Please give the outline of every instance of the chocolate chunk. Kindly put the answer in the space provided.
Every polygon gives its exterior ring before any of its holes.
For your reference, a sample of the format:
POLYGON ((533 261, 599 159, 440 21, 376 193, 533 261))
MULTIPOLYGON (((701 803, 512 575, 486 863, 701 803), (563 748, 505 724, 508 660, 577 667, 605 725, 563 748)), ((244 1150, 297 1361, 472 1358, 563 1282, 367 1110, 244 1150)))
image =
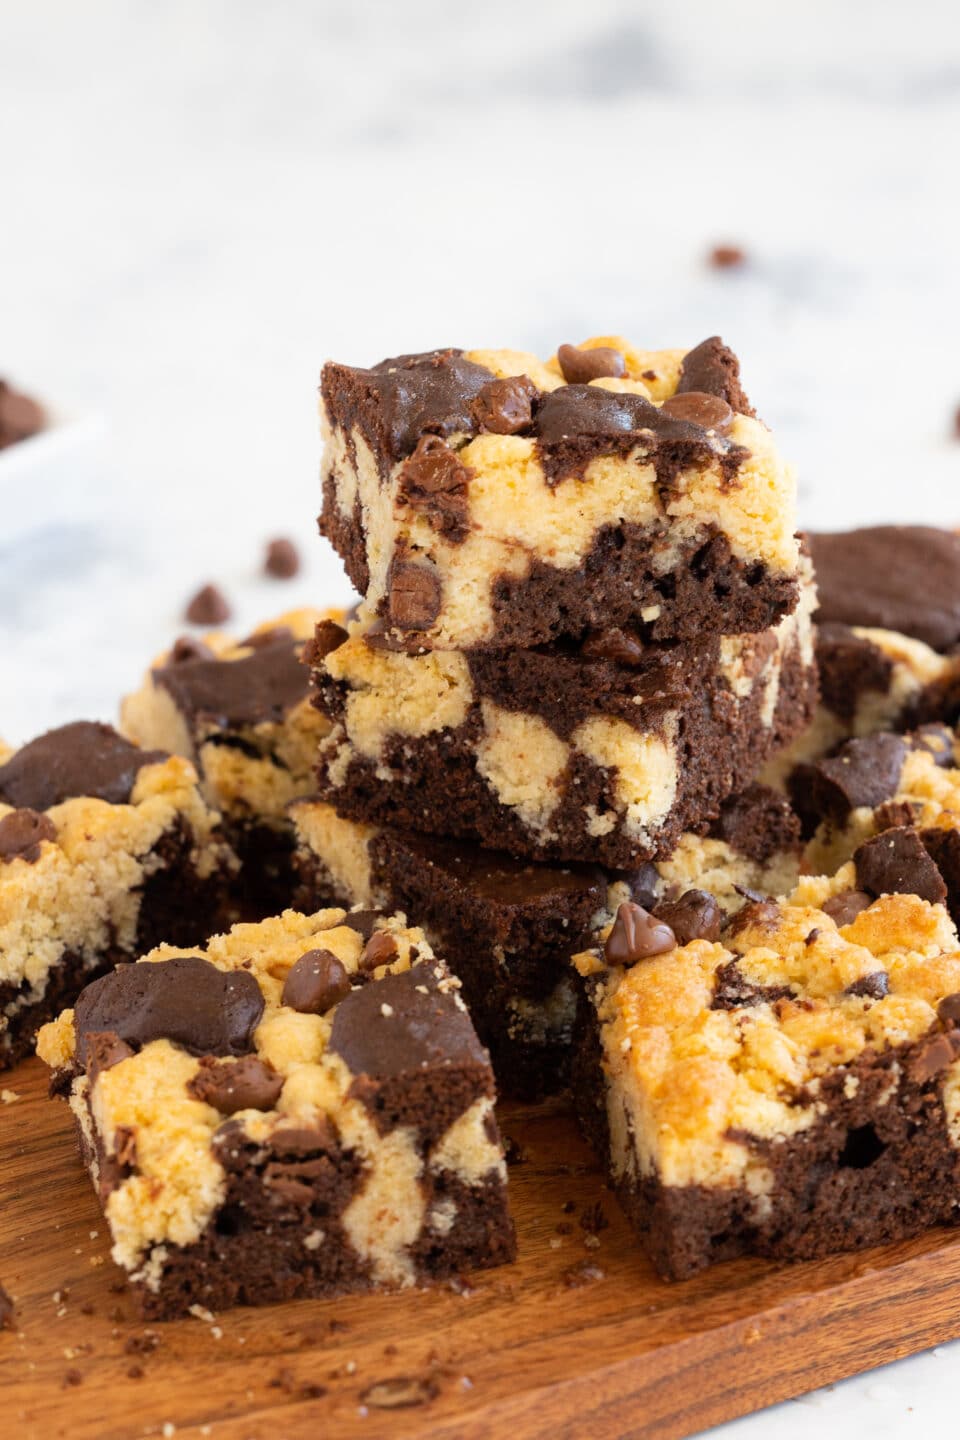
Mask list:
POLYGON ((677 900, 658 904, 655 913, 656 918, 666 924, 675 936, 677 945, 685 945, 697 939, 702 939, 712 942, 719 938, 723 923, 723 914, 717 900, 706 891, 691 889, 682 894, 677 900))
POLYGON ((720 397, 738 413, 752 417, 755 413, 740 383, 739 361, 733 351, 729 349, 717 335, 709 338, 687 353, 682 364, 677 393, 698 392, 720 397))
POLYGON ((22 859, 32 864, 40 858, 42 841, 55 841, 57 833, 56 828, 48 816, 29 808, 20 808, 7 813, 0 821, 0 863, 9 862, 15 859, 22 859))
POLYGON ((432 625, 440 611, 442 594, 440 578, 430 561, 393 560, 390 567, 388 583, 388 611, 390 623, 400 629, 423 630, 432 625))
POLYGON ((738 268, 744 265, 747 257, 743 249, 734 245, 721 244, 713 247, 709 254, 709 263, 713 268, 722 269, 738 268))
POLYGON ((271 636, 265 636, 251 654, 232 660, 198 659, 186 665, 167 664, 153 671, 154 682, 168 693, 179 711, 193 726, 199 722, 222 729, 282 722, 287 714, 310 694, 310 673, 301 660, 301 647, 289 631, 284 630, 271 636))
POLYGON ((726 400, 719 396, 691 390, 676 394, 663 402, 661 410, 674 418, 686 421, 723 434, 731 427, 734 417, 734 412, 726 400))
POLYGON ((952 1029, 960 1025, 960 992, 955 992, 944 997, 939 1003, 937 1009, 938 1017, 945 1027, 952 1029))
POLYGON ((264 562, 264 570, 268 576, 280 579, 289 579, 295 577, 299 572, 301 565, 299 553, 292 541, 286 538, 276 538, 267 544, 264 562))
POLYGON ((91 1085, 95 1084, 100 1074, 132 1056, 136 1052, 114 1031, 89 1031, 86 1035, 85 1049, 86 1053, 85 1068, 88 1079, 91 1085))
POLYGON ((861 977, 846 987, 846 994, 853 996, 875 999, 883 999, 889 992, 889 978, 887 972, 883 970, 875 970, 861 977))
POLYGON ((424 963, 352 990, 335 1011, 329 1046, 333 1052, 340 1055, 353 1074, 387 1078, 428 1067, 453 1064, 487 1065, 486 1055, 478 1041, 466 1011, 452 995, 439 990, 433 965, 424 963))
POLYGON ((481 431, 498 434, 513 435, 528 429, 532 423, 534 402, 538 399, 539 391, 530 378, 524 375, 493 380, 483 387, 473 403, 473 413, 476 424, 481 431))
POLYGON ((851 924, 859 914, 873 903, 873 897, 862 890, 845 890, 827 899, 820 908, 833 919, 838 929, 851 924))
POLYGON ((928 854, 916 830, 900 827, 887 830, 859 846, 854 855, 858 886, 876 896, 897 893, 912 894, 933 904, 945 902, 947 890, 939 870, 928 854))
POLYGON ((636 871, 620 872, 613 878, 621 879, 628 886, 633 901, 643 908, 651 911, 655 906, 661 889, 659 873, 652 862, 645 862, 636 871))
POLYGON ((0 1330, 15 1328, 15 1311, 14 1302, 4 1287, 0 1284, 0 1330))
POLYGON ((224 1115, 230 1115, 244 1109, 272 1110, 282 1091, 284 1079, 272 1066, 253 1055, 246 1055, 236 1061, 230 1062, 221 1061, 211 1056, 201 1057, 199 1070, 188 1083, 187 1089, 192 1097, 210 1105, 224 1115))
POLYGON ((903 827, 910 828, 914 826, 917 813, 919 807, 907 800, 892 800, 885 802, 876 808, 874 815, 874 823, 877 831, 903 827))
POLYGON ((185 612, 185 619, 192 624, 203 625, 215 625, 228 621, 232 612, 230 605, 220 590, 212 584, 207 584, 197 591, 187 605, 185 612))
POLYGON ((587 384, 592 380, 608 377, 619 378, 624 376, 626 370, 625 359, 621 352, 611 347, 590 347, 582 349, 569 344, 563 344, 558 348, 557 359, 564 378, 568 384, 587 384))
POLYGON ((74 722, 42 735, 20 749, 0 769, 0 799, 13 806, 42 811, 75 797, 93 797, 115 804, 128 803, 140 768, 168 759, 164 752, 142 750, 125 739, 109 726, 91 722, 74 722))
POLYGON ((932 527, 892 525, 862 528, 847 532, 812 534, 808 537, 816 573, 819 598, 818 621, 890 629, 919 639, 945 653, 960 641, 960 534, 932 527))
POLYGON ((201 639, 189 636, 180 636, 176 640, 165 662, 169 665, 176 665, 188 663, 198 660, 216 660, 216 652, 201 639))
POLYGON ((667 952, 676 947, 677 939, 671 927, 642 907, 632 902, 623 902, 618 907, 615 920, 604 946, 604 955, 608 964, 629 966, 643 959, 667 952))
POLYGON ((619 664, 633 667, 642 663, 645 657, 644 646, 640 639, 630 631, 615 627, 610 627, 603 630, 590 632, 581 645, 581 652, 586 658, 609 660, 619 664))
POLYGON ((262 1015, 265 1002, 255 977, 246 970, 223 972, 201 956, 185 956, 162 961, 119 965, 115 970, 85 987, 75 1005, 74 1019, 79 1064, 86 1064, 88 1034, 109 1031, 136 1048, 164 1037, 196 1055, 243 1055, 251 1050, 253 1033, 262 1015))
POLYGON ((316 625, 314 635, 304 648, 303 661, 312 667, 320 667, 326 656, 336 650, 349 638, 348 631, 343 627, 330 619, 324 619, 316 625))
POLYGON ((618 437, 648 431, 663 441, 703 441, 705 437, 701 428, 671 416, 644 396, 628 392, 620 393, 592 386, 572 384, 545 394, 538 413, 538 432, 541 445, 558 445, 572 437, 591 436, 614 440, 618 437))
POLYGON ((938 768, 952 768, 955 763, 954 749, 956 737, 955 732, 946 725, 935 723, 929 723, 919 727, 908 737, 915 750, 925 750, 932 755, 938 768))
POLYGON ((920 832, 921 843, 942 877, 947 893, 947 906, 955 925, 960 925, 960 831, 953 828, 929 827, 920 832))
POLYGON ((323 1015, 351 991, 351 981, 343 964, 331 951, 313 948, 298 959, 287 974, 282 993, 282 1003, 301 1013, 323 1015))
POLYGON ((719 818, 709 827, 710 836, 724 841, 739 855, 764 864, 775 855, 799 850, 801 835, 800 822, 785 796, 762 784, 754 783, 723 802, 719 818))
POLYGON ((369 940, 374 932, 377 922, 386 918, 384 911, 372 909, 359 909, 348 912, 341 923, 345 926, 354 930, 365 942, 369 940))
POLYGON ((438 435, 424 435, 418 443, 414 453, 402 464, 397 493, 398 500, 423 516, 435 531, 458 543, 464 539, 468 531, 468 487, 474 473, 438 435))
POLYGON ((43 430, 47 424, 44 410, 36 401, 12 388, 6 381, 0 380, 0 449, 29 438, 43 430))
POLYGON ((833 623, 824 623, 818 626, 816 652, 822 704, 848 726, 855 716, 862 696, 871 693, 884 694, 888 691, 893 672, 893 660, 866 637, 856 634, 849 626, 833 623))
POLYGON ((377 967, 389 965, 396 960, 399 952, 395 938, 388 931, 374 931, 368 940, 362 953, 359 964, 360 970, 365 973, 372 973, 377 967))
POLYGON ((907 1067, 908 1077, 912 1084, 922 1085, 934 1078, 953 1063, 960 1053, 960 1031, 952 1030, 946 1033, 936 1035, 923 1044, 907 1067))
POLYGON ((834 757, 796 767, 789 781, 791 797, 799 813, 814 823, 824 818, 842 826, 853 809, 865 806, 872 809, 894 796, 899 786, 901 771, 908 751, 906 743, 899 735, 882 733, 845 743, 834 757))
POLYGON ((717 1010, 727 1010, 763 1004, 773 1004, 780 1000, 792 998, 793 993, 789 985, 777 985, 763 986, 752 983, 743 975, 737 958, 719 965, 715 972, 713 995, 710 1008, 717 1010))

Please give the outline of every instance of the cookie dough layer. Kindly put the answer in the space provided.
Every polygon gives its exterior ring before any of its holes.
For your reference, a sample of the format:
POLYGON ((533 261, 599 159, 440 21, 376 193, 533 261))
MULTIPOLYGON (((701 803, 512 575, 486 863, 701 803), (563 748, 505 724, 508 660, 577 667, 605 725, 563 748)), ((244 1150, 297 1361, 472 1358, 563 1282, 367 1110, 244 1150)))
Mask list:
POLYGON ((750 782, 766 759, 808 724, 815 697, 807 591, 804 606, 773 631, 736 637, 711 637, 675 648, 636 645, 632 665, 557 646, 548 651, 399 653, 372 646, 360 625, 317 671, 318 701, 334 723, 320 750, 319 791, 343 816, 432 833, 452 834, 521 856, 627 866, 670 852, 684 830, 700 827, 718 814, 722 800, 750 782))
POLYGON ((311 799, 290 807, 298 838, 297 857, 303 880, 300 908, 309 908, 316 896, 332 895, 346 903, 403 912, 419 922, 441 952, 457 955, 464 996, 481 1039, 489 1049, 500 1090, 528 1100, 557 1091, 568 1081, 576 995, 569 959, 622 900, 639 896, 670 901, 694 887, 713 893, 725 911, 741 907, 743 889, 781 892, 797 882, 800 829, 783 798, 756 787, 727 803, 709 836, 684 835, 670 858, 629 875, 602 871, 597 866, 533 864, 463 842, 370 825, 338 816, 331 806, 311 799))
POLYGON ((605 926, 594 947, 574 959, 585 989, 574 1086, 581 1122, 609 1166, 610 1177, 656 1268, 666 1279, 682 1278, 716 1261, 750 1251, 780 1259, 808 1258, 896 1239, 957 1218, 960 1183, 960 942, 945 907, 912 893, 862 894, 853 862, 833 876, 804 879, 788 900, 750 905, 713 941, 700 938, 625 965, 608 959, 623 953, 605 926))
POLYGON ((289 904, 295 879, 291 870, 292 834, 284 809, 292 799, 311 793, 317 746, 330 727, 311 702, 309 669, 301 662, 302 647, 322 619, 343 621, 343 611, 302 609, 269 620, 240 642, 218 632, 198 640, 185 638, 156 659, 139 690, 125 699, 121 709, 121 730, 138 744, 160 747, 190 759, 199 771, 204 797, 222 814, 225 830, 242 863, 237 889, 246 917, 259 918, 289 904))
POLYGON ((587 340, 571 366, 519 352, 442 350, 388 360, 368 370, 332 363, 324 367, 321 389, 324 449, 321 529, 342 556, 353 584, 365 597, 361 618, 379 620, 395 636, 430 648, 529 647, 603 626, 629 624, 653 642, 766 630, 797 604, 799 552, 795 532, 795 481, 740 387, 736 357, 716 337, 689 351, 639 351, 618 337, 587 340))
POLYGON ((218 816, 202 799, 193 767, 182 758, 138 749, 107 726, 78 722, 48 733, 17 751, 0 754, 0 1069, 12 1065, 30 1051, 37 1027, 71 1000, 91 976, 167 938, 187 944, 205 937, 220 922, 228 880, 237 864, 219 829, 218 816))
POLYGON ((331 909, 307 916, 291 911, 256 925, 239 925, 196 952, 165 946, 84 989, 75 1006, 41 1032, 38 1049, 73 1108, 85 1158, 111 1230, 114 1260, 127 1272, 146 1316, 160 1319, 186 1314, 194 1304, 213 1309, 354 1290, 401 1288, 513 1259, 514 1239, 506 1201, 505 1165, 493 1111, 494 1077, 459 994, 459 984, 421 935, 395 918, 331 909))

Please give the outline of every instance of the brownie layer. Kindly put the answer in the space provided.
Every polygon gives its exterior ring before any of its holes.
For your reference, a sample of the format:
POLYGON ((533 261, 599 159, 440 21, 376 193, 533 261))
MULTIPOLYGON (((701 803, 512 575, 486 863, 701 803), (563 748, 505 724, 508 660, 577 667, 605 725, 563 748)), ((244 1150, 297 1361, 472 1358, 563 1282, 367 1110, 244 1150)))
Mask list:
POLYGON ((848 532, 812 534, 809 541, 818 581, 820 621, 881 628, 916 638, 939 652, 948 652, 960 642, 960 533, 926 526, 879 526, 859 528, 848 532))

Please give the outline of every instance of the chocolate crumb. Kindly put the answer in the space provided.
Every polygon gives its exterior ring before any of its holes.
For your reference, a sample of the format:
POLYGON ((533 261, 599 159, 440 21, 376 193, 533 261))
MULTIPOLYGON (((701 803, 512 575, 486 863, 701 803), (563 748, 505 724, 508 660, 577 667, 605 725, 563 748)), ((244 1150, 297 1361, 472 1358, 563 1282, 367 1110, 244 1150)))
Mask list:
POLYGON ((126 1372, 127 1377, 135 1380, 143 1378, 145 1372, 142 1366, 138 1364, 129 1366, 126 1372))
POLYGON ((713 268, 722 269, 728 269, 741 267, 746 263, 747 257, 746 253, 741 247, 730 244, 718 244, 713 247, 709 254, 709 263, 713 268))
POLYGON ((503 1135, 502 1139, 505 1161, 508 1166, 516 1166, 526 1163, 529 1158, 528 1153, 522 1145, 509 1135, 503 1135))
POLYGON ((573 1213, 576 1209, 576 1201, 572 1200, 567 1200, 562 1203, 561 1208, 562 1213, 569 1214, 573 1213))
POLYGON ((270 541, 265 549, 264 570, 269 577, 280 579, 291 579, 299 573, 301 564, 298 550, 291 540, 284 538, 277 538, 270 541))
POLYGON ((149 1354, 156 1350, 161 1342, 161 1337, 156 1331, 146 1330, 144 1332, 128 1337, 124 1345, 124 1353, 129 1354, 139 1354, 144 1355, 149 1354))
POLYGON ((212 584, 207 584, 197 591, 189 602, 185 611, 185 618, 189 623, 199 625, 215 625, 227 621, 232 613, 231 607, 222 592, 212 584))
POLYGON ((601 1203, 597 1201, 582 1212, 579 1223, 583 1230, 591 1234, 596 1234, 609 1227, 610 1223, 603 1210, 601 1203))
POLYGON ((79 1386, 83 1380, 82 1374, 77 1368, 71 1368, 66 1371, 63 1381, 64 1388, 79 1386))

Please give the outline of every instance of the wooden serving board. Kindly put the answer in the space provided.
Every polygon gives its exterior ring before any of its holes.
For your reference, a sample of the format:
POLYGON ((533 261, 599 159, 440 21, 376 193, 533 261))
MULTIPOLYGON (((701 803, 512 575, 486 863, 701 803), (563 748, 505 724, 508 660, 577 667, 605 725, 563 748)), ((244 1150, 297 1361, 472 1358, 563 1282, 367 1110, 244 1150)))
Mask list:
POLYGON ((109 1259, 105 1224, 77 1157, 67 1105, 45 1099, 46 1070, 33 1060, 2 1080, 20 1098, 0 1106, 0 1279, 16 1301, 16 1329, 0 1332, 0 1433, 8 1440, 117 1440, 152 1435, 229 1440, 339 1440, 414 1436, 440 1440, 678 1437, 960 1335, 960 1233, 943 1232, 853 1256, 783 1267, 757 1261, 731 1262, 681 1285, 660 1282, 638 1249, 569 1115, 560 1105, 503 1108, 502 1126, 522 1156, 510 1169, 520 1251, 518 1264, 470 1278, 468 1287, 241 1310, 149 1328, 136 1319, 120 1273, 109 1259), (591 1241, 579 1218, 599 1202, 609 1224, 591 1241))

